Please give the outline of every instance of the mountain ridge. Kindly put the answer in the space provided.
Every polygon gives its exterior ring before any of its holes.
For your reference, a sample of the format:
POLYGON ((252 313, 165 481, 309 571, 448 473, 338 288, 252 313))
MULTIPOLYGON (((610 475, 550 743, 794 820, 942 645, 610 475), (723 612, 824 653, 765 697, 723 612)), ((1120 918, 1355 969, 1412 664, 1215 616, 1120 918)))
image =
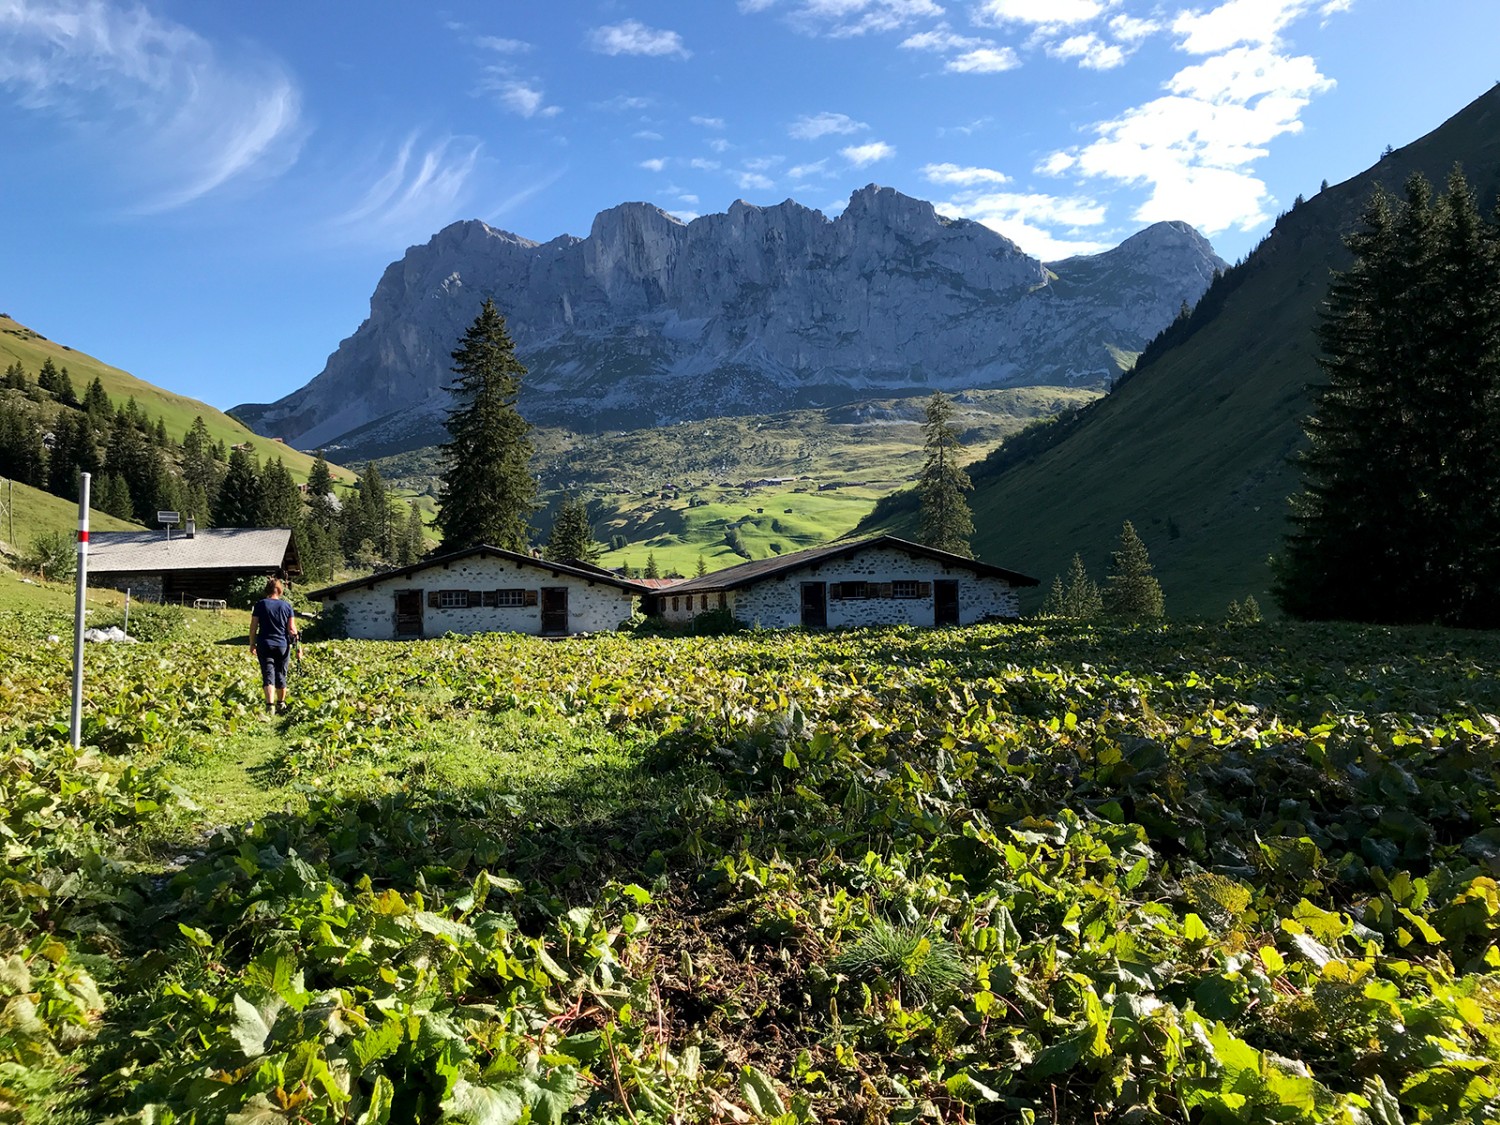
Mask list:
POLYGON ((451 224, 386 268, 372 296, 370 316, 342 343, 315 379, 274 403, 235 406, 233 414, 254 428, 298 446, 336 448, 354 430, 367 443, 413 448, 440 439, 451 350, 486 295, 499 304, 529 372, 520 405, 533 422, 616 428, 943 389, 1029 385, 1103 385, 1225 265, 1205 239, 1185 223, 1155 224, 1101 255, 1043 263, 979 222, 939 215, 932 204, 873 184, 854 193, 846 210, 833 220, 791 199, 767 208, 736 201, 727 211, 683 222, 649 203, 622 203, 595 215, 588 237, 564 235, 539 243, 471 219, 451 224))

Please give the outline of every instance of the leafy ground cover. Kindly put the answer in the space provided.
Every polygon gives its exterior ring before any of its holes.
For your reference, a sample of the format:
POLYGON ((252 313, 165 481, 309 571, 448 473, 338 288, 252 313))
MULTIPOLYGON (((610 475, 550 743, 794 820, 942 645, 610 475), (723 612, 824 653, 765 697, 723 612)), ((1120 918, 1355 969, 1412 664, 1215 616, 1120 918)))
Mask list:
POLYGON ((763 1121, 1480 1122, 1500 1116, 1500 824, 1496 823, 1500 639, 1455 633, 1327 628, 1173 626, 1117 632, 1042 625, 696 639, 592 638, 556 643, 509 637, 308 646, 286 716, 262 718, 249 662, 237 646, 186 642, 90 652, 91 707, 82 754, 65 746, 67 652, 33 643, 34 613, 0 620, 0 1115, 78 1121, 763 1121))

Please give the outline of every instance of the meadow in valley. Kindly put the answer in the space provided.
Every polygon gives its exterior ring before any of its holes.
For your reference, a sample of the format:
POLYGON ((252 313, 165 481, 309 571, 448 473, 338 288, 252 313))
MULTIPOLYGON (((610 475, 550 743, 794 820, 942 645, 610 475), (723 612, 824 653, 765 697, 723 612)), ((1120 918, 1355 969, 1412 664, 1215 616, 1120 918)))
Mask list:
POLYGON ((1096 627, 1054 622, 948 630, 744 633, 729 637, 450 638, 409 644, 330 641, 306 645, 287 715, 268 719, 233 620, 136 646, 90 646, 83 751, 67 745, 69 655, 63 614, 36 604, 0 620, 0 931, 11 954, 0 964, 0 1120, 231 1122, 813 1121, 1479 1122, 1500 1116, 1499 640, 1480 633, 1278 624, 1096 627))

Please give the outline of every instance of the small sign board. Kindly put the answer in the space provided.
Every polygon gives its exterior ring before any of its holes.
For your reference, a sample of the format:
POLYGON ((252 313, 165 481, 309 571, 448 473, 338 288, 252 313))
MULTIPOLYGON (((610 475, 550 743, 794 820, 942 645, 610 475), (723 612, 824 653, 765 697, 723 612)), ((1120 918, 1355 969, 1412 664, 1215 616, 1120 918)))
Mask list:
POLYGON ((175 511, 165 510, 157 511, 157 519, 160 524, 171 526, 180 523, 180 514, 175 511))

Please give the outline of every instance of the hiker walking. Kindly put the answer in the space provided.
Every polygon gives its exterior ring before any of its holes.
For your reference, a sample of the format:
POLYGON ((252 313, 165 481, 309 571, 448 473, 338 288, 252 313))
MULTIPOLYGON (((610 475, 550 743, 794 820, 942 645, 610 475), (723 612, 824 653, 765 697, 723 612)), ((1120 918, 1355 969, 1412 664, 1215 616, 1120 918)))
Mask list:
POLYGON ((287 672, 291 648, 300 643, 291 603, 282 599, 283 585, 281 578, 273 577, 267 581, 265 596, 252 607, 249 634, 250 655, 258 659, 262 672, 267 714, 285 711, 287 672))

